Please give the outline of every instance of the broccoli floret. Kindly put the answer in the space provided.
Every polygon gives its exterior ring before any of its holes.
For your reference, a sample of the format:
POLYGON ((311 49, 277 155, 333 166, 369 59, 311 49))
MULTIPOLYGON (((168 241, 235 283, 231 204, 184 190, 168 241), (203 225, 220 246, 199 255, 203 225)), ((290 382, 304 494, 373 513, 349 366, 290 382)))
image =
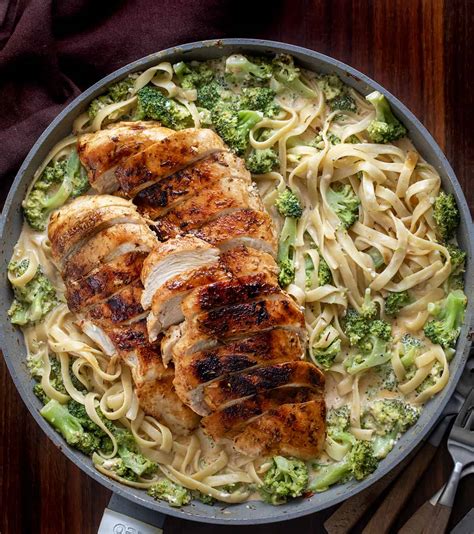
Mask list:
MULTIPOLYGON (((321 368, 327 370, 333 365, 335 359, 340 352, 341 348, 341 342, 340 338, 335 338, 329 345, 325 347, 311 347, 311 356, 316 365, 321 368)), ((329 327, 322 332, 320 336, 320 340, 327 338, 333 328, 329 327)))
POLYGON ((140 453, 132 433, 128 430, 115 427, 114 431, 114 435, 117 441, 118 449, 118 454, 124 463, 125 466, 139 476, 156 472, 157 468, 157 464, 153 462, 140 453))
MULTIPOLYGON (((321 286, 328 284, 332 284, 333 280, 331 271, 326 261, 323 257, 319 251, 318 279, 318 285, 321 286)), ((310 256, 306 254, 305 259, 305 267, 306 283, 305 285, 307 290, 311 289, 314 269, 314 265, 312 260, 310 256)))
POLYGON ((386 299, 385 304, 385 313, 390 316, 396 315, 400 310, 411 302, 411 299, 407 291, 397 292, 389 293, 386 299))
POLYGON ((359 214, 359 209, 360 201, 352 188, 348 183, 344 185, 340 185, 336 188, 329 187, 326 194, 326 198, 329 205, 339 218, 344 228, 349 228, 352 224, 358 220, 359 214))
POLYGON ((318 84, 324 95, 326 101, 331 109, 332 110, 343 110, 355 112, 358 110, 354 99, 350 94, 348 87, 342 82, 338 76, 334 74, 324 75, 319 77, 318 84))
POLYGON ((378 308, 375 302, 371 297, 371 292, 370 288, 365 289, 364 299, 360 311, 360 315, 366 319, 375 319, 378 314, 378 308))
POLYGON ((280 214, 284 217, 300 218, 303 212, 300 202, 298 198, 291 190, 287 188, 280 194, 275 202, 275 204, 280 214))
POLYGON ((371 403, 365 411, 362 419, 364 428, 373 429, 376 434, 384 435, 392 432, 395 427, 398 433, 403 433, 416 423, 420 414, 420 409, 398 399, 381 399, 371 403))
POLYGON ((129 76, 123 80, 109 86, 106 93, 98 97, 91 102, 88 109, 88 114, 90 119, 93 120, 100 110, 107 106, 130 98, 135 80, 135 78, 129 76))
POLYGON ((357 347, 357 353, 347 358, 344 364, 348 373, 353 374, 363 371, 372 367, 383 365, 389 361, 391 357, 390 351, 388 349, 388 344, 391 340, 391 328, 389 324, 382 320, 365 317, 354 310, 350 309, 344 319, 344 329, 351 345, 357 347))
POLYGON ((406 370, 415 364, 415 358, 421 353, 421 349, 423 345, 421 341, 414 337, 409 334, 405 334, 402 338, 401 343, 401 361, 406 370))
POLYGON ((183 89, 195 89, 207 84, 210 84, 213 80, 215 75, 212 69, 204 62, 194 63, 191 65, 184 62, 180 62, 173 65, 173 69, 180 84, 183 89))
POLYGON ((89 455, 100 448, 100 439, 93 433, 85 431, 77 418, 70 414, 67 407, 52 399, 39 412, 49 424, 58 432, 62 435, 68 444, 88 455, 89 455))
POLYGON ((173 507, 180 507, 189 503, 191 499, 191 494, 189 490, 180 485, 174 483, 167 479, 163 479, 149 487, 148 494, 156 500, 165 500, 173 507))
POLYGON ((211 112, 211 116, 213 124, 217 132, 232 150, 240 155, 245 152, 249 144, 249 135, 250 131, 262 118, 260 112, 249 110, 245 110, 239 109, 233 104, 224 100, 218 102, 213 108, 211 112))
POLYGON ((376 113, 376 117, 368 126, 367 131, 372 141, 376 143, 389 143, 407 135, 407 131, 405 127, 393 114, 390 105, 383 94, 377 91, 374 91, 365 98, 374 105, 376 113))
POLYGON ((348 432, 350 425, 350 409, 348 405, 343 405, 338 408, 334 408, 328 411, 326 418, 328 433, 341 432, 348 432))
POLYGON ((378 460, 375 455, 373 445, 367 441, 356 441, 342 461, 322 467, 318 470, 316 477, 309 486, 309 490, 319 492, 327 490, 330 486, 336 483, 345 481, 353 477, 357 480, 362 480, 375 471, 378 465, 378 460))
POLYGON ((105 459, 97 454, 93 454, 93 457, 92 457, 94 465, 99 465, 108 470, 114 473, 118 476, 126 480, 132 481, 137 481, 138 477, 132 470, 127 467, 122 459, 118 457, 114 457, 109 459, 105 459))
POLYGON ((432 367, 429 374, 423 381, 416 389, 416 392, 419 394, 436 384, 443 372, 443 365, 437 360, 432 367))
POLYGON ((281 109, 274 99, 276 93, 272 89, 264 87, 253 87, 251 88, 244 88, 242 92, 241 107, 243 109, 253 110, 262 112, 264 116, 271 118, 277 116, 281 109))
POLYGON ((159 121, 163 126, 178 130, 193 126, 193 120, 191 115, 187 108, 178 102, 166 96, 156 88, 149 86, 145 86, 137 92, 138 100, 138 104, 136 116, 137 119, 151 119, 159 121))
POLYGON ((38 383, 34 385, 33 390, 33 391, 35 395, 43 404, 47 404, 48 403, 50 399, 46 394, 41 384, 38 383))
MULTIPOLYGON (((35 275, 25 286, 21 287, 13 286, 14 295, 14 299, 11 306, 8 311, 11 323, 23 326, 29 324, 33 324, 39 321, 58 304, 56 292, 49 279, 43 273, 39 266, 35 275)), ((26 259, 19 262, 10 262, 8 269, 16 278, 25 273, 28 267, 29 260, 26 259)))
POLYGON ((232 81, 239 83, 253 81, 261 82, 270 79, 272 75, 272 68, 270 63, 263 58, 253 58, 249 59, 243 55, 239 54, 233 54, 226 59, 225 66, 225 72, 232 81))
POLYGON ((384 389, 389 391, 393 391, 397 390, 398 386, 398 380, 395 374, 393 367, 390 362, 386 362, 388 363, 382 365, 377 368, 377 373, 380 378, 380 389, 384 389))
POLYGON ((328 347, 322 348, 312 349, 311 351, 314 362, 320 367, 327 370, 333 365, 335 359, 340 352, 341 348, 341 339, 336 339, 328 347))
POLYGON ((286 287, 293 282, 295 276, 294 253, 294 245, 296 238, 296 219, 292 217, 286 217, 280 236, 278 252, 278 264, 280 269, 279 276, 279 282, 282 287, 286 287))
POLYGON ((306 488, 308 481, 308 469, 303 461, 296 459, 290 459, 279 456, 274 456, 272 465, 265 475, 263 483, 258 489, 264 501, 276 505, 282 504, 287 502, 288 498, 295 498, 302 495, 306 488))
POLYGON ((451 267, 451 272, 444 286, 447 293, 448 291, 459 289, 463 289, 464 285, 464 277, 466 256, 467 256, 466 252, 461 249, 456 245, 449 243, 446 246, 450 255, 451 267))
POLYGON ((416 423, 420 414, 420 409, 413 406, 398 399, 385 399, 372 402, 363 413, 362 420, 362 428, 373 429, 375 433, 375 437, 373 441, 375 456, 380 459, 385 457, 393 447, 398 436, 416 423))
POLYGON ((193 490, 191 493, 192 497, 193 498, 198 500, 204 504, 211 505, 215 503, 216 499, 210 495, 205 494, 197 490, 193 490))
POLYGON ((350 345, 353 346, 357 345, 360 341, 368 335, 369 329, 369 321, 361 315, 354 309, 350 308, 347 312, 344 318, 343 322, 345 334, 348 336, 350 345))
POLYGON ((459 335, 464 318, 464 314, 467 302, 467 298, 462 290, 454 290, 445 299, 437 303, 430 303, 428 306, 428 312, 436 318, 426 323, 424 327, 424 333, 433 343, 438 344, 447 349, 454 346, 459 335))
POLYGON ((306 98, 316 98, 316 92, 304 83, 300 78, 300 69, 294 65, 294 60, 290 55, 284 54, 279 54, 274 59, 272 63, 273 69, 273 76, 277 82, 306 98))
POLYGON ((333 280, 331 271, 324 257, 320 254, 319 258, 318 275, 318 280, 320 286, 328 284, 332 284, 333 280))
MULTIPOLYGON (((331 110, 336 110, 356 112, 357 108, 354 98, 350 95, 348 91, 345 91, 344 93, 332 99, 329 103, 331 110)), ((345 142, 353 142, 348 140, 345 142)))
POLYGON ((68 160, 62 160, 47 166, 41 175, 36 181, 28 195, 24 200, 22 204, 24 216, 28 224, 35 230, 42 231, 46 229, 48 217, 51 212, 65 203, 70 197, 74 198, 86 192, 89 188, 89 184, 86 172, 80 162, 77 152, 74 150, 71 154, 68 160))
POLYGON ((446 241, 453 237, 460 222, 460 216, 456 201, 453 194, 448 194, 443 191, 436 197, 433 208, 433 215, 436 225, 437 231, 443 241, 446 241))
POLYGON ((278 263, 280 268, 279 279, 280 285, 284 287, 288 286, 294 279, 295 274, 294 257, 294 245, 296 238, 297 220, 302 214, 302 208, 296 195, 291 190, 287 189, 280 194, 275 203, 279 212, 285 219, 279 240, 278 263))
POLYGON ((279 163, 278 154, 273 150, 269 148, 265 149, 258 149, 252 150, 245 160, 246 166, 249 171, 254 174, 263 174, 271 172, 279 163))

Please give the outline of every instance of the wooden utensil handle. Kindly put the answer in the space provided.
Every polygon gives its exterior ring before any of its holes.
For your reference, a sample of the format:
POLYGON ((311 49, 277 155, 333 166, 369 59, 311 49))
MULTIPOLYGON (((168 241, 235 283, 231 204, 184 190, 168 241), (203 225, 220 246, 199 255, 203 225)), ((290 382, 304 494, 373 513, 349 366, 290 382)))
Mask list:
POLYGON ((380 480, 365 490, 350 498, 343 502, 340 506, 325 522, 324 526, 328 534, 346 534, 351 531, 380 496, 400 473, 408 462, 403 462, 380 480))
POLYGON ((437 448, 426 442, 419 452, 397 480, 380 506, 364 529, 362 534, 379 534, 382 532, 389 532, 390 528, 417 484, 420 478, 426 470, 433 458, 437 448))
POLYGON ((398 534, 444 534, 446 531, 452 508, 450 507, 439 504, 434 505, 428 500, 424 505, 420 507, 402 527, 398 532, 398 534))
POLYGON ((423 447, 421 444, 405 459, 380 480, 368 488, 343 502, 339 507, 325 522, 324 526, 328 534, 348 534, 364 516, 372 506, 380 497, 392 482, 396 479, 423 447))

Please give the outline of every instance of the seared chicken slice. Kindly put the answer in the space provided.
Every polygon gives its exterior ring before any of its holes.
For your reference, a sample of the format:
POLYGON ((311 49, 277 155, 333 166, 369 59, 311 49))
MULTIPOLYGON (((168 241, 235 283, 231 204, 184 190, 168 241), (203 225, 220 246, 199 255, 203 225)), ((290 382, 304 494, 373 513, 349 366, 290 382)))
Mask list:
POLYGON ((262 394, 253 396, 214 412, 203 419, 201 423, 205 431, 216 441, 224 437, 230 438, 238 434, 242 428, 259 417, 265 416, 264 414, 270 410, 277 408, 285 404, 290 404, 306 402, 322 398, 322 392, 309 387, 286 387, 271 390, 262 394))
POLYGON ((79 312, 110 297, 123 288, 139 280, 141 274, 143 262, 148 252, 138 252, 134 251, 122 255, 115 259, 96 268, 86 276, 78 280, 72 279, 68 280, 66 288, 66 299, 70 310, 74 312, 79 312))
POLYGON ((191 319, 179 325, 169 328, 162 341, 161 348, 165 364, 172 359, 174 353, 190 353, 204 350, 214 347, 224 340, 237 339, 276 328, 280 328, 298 333, 302 341, 306 339, 306 335, 304 317, 300 309, 293 300, 283 294, 279 296, 270 295, 268 299, 232 306, 198 314, 191 319))
POLYGON ((82 247, 70 254, 63 263, 62 275, 68 282, 81 279, 93 270, 106 264, 109 266, 125 254, 138 253, 147 254, 158 242, 152 231, 144 224, 136 224, 124 223, 105 228, 89 239, 82 247))
POLYGON ((165 368, 162 363, 159 346, 150 346, 138 349, 128 354, 125 360, 132 370, 132 374, 136 387, 136 391, 140 406, 144 411, 169 427, 175 435, 184 435, 195 429, 199 424, 199 416, 181 402, 175 391, 173 384, 174 372, 172 368, 165 368))
POLYGON ((220 137, 211 130, 190 128, 175 132, 162 140, 153 144, 146 149, 130 157, 116 168, 116 174, 120 187, 128 196, 133 197, 140 191, 158 181, 169 176, 202 159, 216 152, 227 150, 220 137))
POLYGON ((211 284, 201 287, 194 291, 184 299, 181 307, 184 317, 188 319, 201 312, 213 310, 220 307, 237 305, 252 301, 267 295, 276 294, 282 294, 276 276, 271 273, 254 271, 252 270, 250 274, 211 284))
POLYGON ((162 216, 177 204, 192 197, 204 189, 209 191, 220 179, 240 180, 250 185, 252 180, 250 174, 246 169, 241 159, 228 152, 218 152, 208 157, 157 183, 139 192, 134 198, 134 202, 138 207, 139 212, 153 220, 162 216))
POLYGON ((63 265, 67 257, 84 243, 88 239, 101 230, 119 224, 130 223, 143 225, 145 221, 130 201, 107 195, 79 197, 52 214, 48 229, 48 236, 51 243, 53 258, 58 265, 63 265))
POLYGON ((230 272, 235 277, 243 276, 254 273, 264 273, 270 276, 277 277, 279 270, 274 259, 270 254, 260 250, 241 245, 228 250, 221 254, 221 262, 226 266, 226 270, 230 272))
POLYGON ((153 296, 151 307, 151 311, 147 319, 147 325, 150 338, 150 341, 154 341, 160 333, 169 327, 182 321, 184 317, 181 308, 181 304, 184 297, 192 290, 203 285, 210 284, 220 281, 229 280, 230 276, 219 262, 214 263, 193 269, 180 274, 168 280, 153 296))
POLYGON ((150 121, 139 121, 135 122, 119 122, 97 132, 80 135, 77 145, 78 153, 81 161, 87 170, 91 186, 100 193, 113 193, 120 187, 114 173, 117 165, 130 156, 138 153, 154 143, 163 139, 173 133, 173 130, 162 127, 159 123, 150 121))
POLYGON ((106 325, 103 327, 97 325, 92 321, 85 317, 79 316, 79 325, 83 332, 91 338, 106 354, 110 356, 118 354, 124 356, 140 347, 145 347, 149 346, 148 336, 145 319, 140 320, 133 323, 113 326, 106 325))
POLYGON ((264 207, 254 186, 246 183, 241 180, 225 177, 213 184, 211 188, 199 191, 192 197, 178 204, 155 221, 155 230, 160 241, 164 241, 168 239, 200 227, 204 224, 224 215, 243 208, 248 208, 258 211, 263 211, 264 207))
POLYGON ((86 316, 97 325, 106 329, 110 326, 119 325, 125 323, 129 324, 140 320, 146 317, 146 313, 143 309, 140 302, 142 291, 141 283, 139 280, 125 287, 106 300, 98 304, 94 305, 84 312, 86 316))
POLYGON ((186 322, 185 334, 180 341, 184 346, 193 347, 198 351, 203 338, 226 339, 246 337, 252 334, 276 328, 282 328, 297 332, 304 340, 306 336, 304 317, 299 307, 293 300, 282 293, 278 295, 248 303, 239 304, 197 314, 186 322))
POLYGON ((301 386, 320 390, 324 384, 324 375, 314 364, 304 361, 295 361, 286 363, 269 365, 231 375, 204 387, 204 401, 210 412, 233 403, 237 400, 256 395, 275 388, 301 386))
POLYGON ((142 280, 144 287, 142 302, 143 308, 148 309, 151 305, 153 296, 166 282, 183 273, 192 271, 197 268, 217 262, 219 258, 219 250, 205 242, 192 236, 184 236, 177 239, 173 239, 163 243, 157 243, 155 247, 144 262, 142 274, 142 280))
POLYGON ((168 279, 155 293, 152 299, 151 312, 148 318, 148 329, 152 342, 160 332, 171 325, 182 321, 184 317, 181 304, 184 298, 194 289, 207 286, 212 287, 219 282, 226 283, 236 275, 248 275, 260 270, 261 282, 264 276, 268 283, 277 284, 275 263, 270 255, 257 251, 251 252, 243 247, 221 255, 219 261, 190 270, 168 279))
POLYGON ((298 335, 293 332, 275 329, 271 331, 251 337, 221 345, 209 350, 192 354, 174 353, 174 362, 176 373, 174 384, 177 392, 181 399, 198 413, 203 414, 208 413, 208 409, 203 403, 203 388, 213 382, 234 373, 264 365, 289 362, 301 359, 304 351, 298 335))
POLYGON ((274 409, 269 410, 265 415, 249 423, 234 439, 234 446, 239 452, 252 457, 272 456, 276 454, 308 460, 317 457, 324 445, 325 439, 325 423, 326 411, 324 399, 319 399, 304 403, 286 404, 274 409))
POLYGON ((198 229, 190 232, 195 236, 225 251, 240 245, 245 245, 252 248, 265 251, 275 256, 277 249, 277 241, 273 223, 269 215, 263 211, 256 211, 249 209, 244 209, 219 217, 198 229))

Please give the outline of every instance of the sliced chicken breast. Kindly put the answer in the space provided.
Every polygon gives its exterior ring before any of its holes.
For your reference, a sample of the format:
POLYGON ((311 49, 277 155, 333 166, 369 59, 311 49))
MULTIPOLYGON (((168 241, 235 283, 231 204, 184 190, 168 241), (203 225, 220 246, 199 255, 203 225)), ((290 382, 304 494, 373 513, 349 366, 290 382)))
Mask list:
POLYGON ((88 275, 94 270, 106 265, 111 266, 118 263, 121 257, 132 254, 142 254, 147 255, 157 242, 156 237, 145 224, 118 224, 101 230, 65 259, 63 263, 62 274, 63 278, 69 282, 79 280, 88 275))
POLYGON ((145 319, 140 320, 129 324, 113 326, 105 325, 105 327, 99 326, 87 317, 79 315, 78 323, 83 332, 91 338, 106 354, 110 356, 118 354, 124 356, 140 347, 145 347, 149 346, 148 336, 145 319))
POLYGON ((303 343, 307 337, 303 315, 299 307, 289 298, 284 296, 280 299, 276 299, 272 296, 272 298, 201 313, 177 327, 171 327, 163 338, 161 348, 165 364, 173 358, 173 352, 182 353, 191 353, 211 348, 227 340, 247 337, 260 332, 270 331, 275 328, 280 328, 298 333, 303 343))
POLYGON ((257 192, 253 186, 237 179, 225 177, 213 184, 211 188, 199 191, 193 196, 177 204, 155 221, 155 230, 160 241, 164 241, 181 234, 200 227, 204 224, 224 215, 229 214, 243 208, 248 208, 259 211, 263 211, 264 207, 257 192))
POLYGON ((181 435, 185 435, 189 433, 199 426, 200 417, 184 404, 180 400, 174 391, 172 381, 174 372, 170 369, 170 374, 155 380, 149 381, 136 386, 136 391, 139 403, 145 413, 150 415, 163 422, 171 429, 174 434, 181 435))
POLYGON ((243 209, 226 215, 219 217, 198 229, 190 232, 197 237, 225 251, 240 245, 245 245, 252 248, 265 251, 275 256, 277 249, 277 241, 275 231, 272 220, 266 212, 247 209, 243 209))
POLYGON ((249 302, 268 295, 282 293, 276 277, 272 273, 252 271, 252 273, 245 276, 236 277, 223 281, 214 283, 201 287, 194 291, 184 299, 181 307, 184 317, 188 319, 201 312, 207 311, 226 306, 232 306, 249 302))
POLYGON ((174 434, 185 435, 199 426, 199 417, 191 409, 184 405, 176 394, 173 384, 174 372, 173 368, 165 368, 162 363, 158 345, 139 348, 128 355, 126 361, 132 370, 132 374, 136 387, 136 391, 140 406, 147 414, 152 416, 170 428, 174 434))
POLYGON ((53 258, 58 265, 63 265, 67 257, 95 234, 104 229, 120 224, 130 223, 144 225, 145 221, 138 213, 131 202, 117 197, 106 195, 79 197, 52 214, 48 229, 48 236, 51 243, 53 258))
POLYGON ((138 207, 139 212, 153 220, 164 215, 177 204, 189 199, 203 190, 210 190, 214 184, 223 179, 239 180, 251 185, 251 175, 246 169, 241 159, 228 152, 217 152, 207 158, 203 159, 175 174, 170 176, 139 192, 134 198, 134 202, 138 207))
POLYGON ((122 164, 118 166, 115 173, 120 186, 124 193, 132 198, 140 191, 158 181, 169 176, 202 159, 214 153, 226 150, 225 145, 218 135, 211 130, 190 128, 175 132, 162 140, 153 144, 146 149, 130 157, 122 164))
POLYGON ((234 447, 240 452, 250 457, 280 455, 308 460, 317 457, 323 448, 325 440, 325 420, 326 414, 325 401, 321 400, 314 400, 304 403, 286 404, 274 409, 269 410, 265 415, 248 424, 234 439, 234 447))
POLYGON ((301 360, 304 351, 298 335, 293 332, 275 329, 255 336, 221 345, 209 350, 187 355, 175 352, 173 358, 176 374, 174 382, 177 392, 181 399, 198 413, 202 415, 208 413, 208 409, 203 402, 203 388, 213 382, 235 373, 264 365, 301 360))
POLYGON ((78 140, 77 147, 79 156, 82 163, 87 170, 91 186, 100 193, 113 193, 120 187, 115 175, 116 166, 129 157, 140 152, 152 144, 161 140, 173 133, 173 130, 162 127, 159 123, 151 121, 138 121, 134 122, 119 122, 97 132, 81 135, 78 140))
POLYGON ((142 305, 146 310, 150 307, 154 294, 171 279, 186 272, 190 272, 197 268, 215 263, 219 260, 219 250, 204 241, 192 236, 184 236, 179 238, 170 240, 164 243, 157 243, 152 251, 144 262, 142 274, 142 281, 144 286, 144 290, 142 298, 142 305))
POLYGON ((216 262, 211 264, 196 268, 178 275, 168 280, 154 295, 152 300, 151 309, 147 320, 147 324, 150 340, 153 342, 161 332, 165 330, 170 326, 181 322, 184 318, 181 306, 182 300, 189 292, 198 287, 220 281, 229 280, 230 276, 220 262, 216 262))
POLYGON ((107 263, 101 264, 86 276, 77 280, 73 278, 69 279, 66 288, 66 299, 70 310, 74 312, 79 312, 110 297, 123 288, 140 280, 143 262, 147 255, 147 252, 134 251, 122 255, 107 263))
POLYGON ((303 387, 286 387, 271 390, 262 394, 251 397, 222 409, 214 412, 206 417, 201 422, 203 427, 207 434, 217 441, 222 438, 231 438, 237 435, 245 426, 259 417, 264 417, 269 410, 273 410, 285 404, 305 403, 312 400, 321 399, 323 393, 313 388, 303 387))
POLYGON ((107 327, 123 324, 129 324, 145 318, 147 314, 144 311, 140 303, 142 290, 141 283, 142 282, 138 281, 133 284, 126 286, 108 299, 98 304, 94 305, 84 312, 87 317, 97 325, 102 327, 107 331, 107 327))
POLYGON ((304 361, 294 361, 286 363, 269 365, 229 376, 212 383, 204 388, 204 400, 210 411, 224 407, 246 397, 253 396, 278 387, 299 386, 320 389, 324 384, 324 375, 314 364, 304 361))
POLYGON ((304 318, 300 308, 293 300, 282 293, 274 298, 269 298, 231 306, 197 314, 191 320, 187 321, 185 334, 181 339, 184 345, 195 346, 204 336, 208 338, 225 339, 238 338, 276 328, 283 328, 300 333, 303 339, 306 335, 304 318))
MULTIPOLYGON (((216 283, 228 283, 236 274, 244 275, 260 271, 259 280, 277 286, 275 262, 270 255, 257 251, 250 254, 249 250, 242 247, 221 255, 218 262, 211 263, 182 273, 167 280, 153 295, 151 306, 151 312, 148 318, 148 327, 151 341, 154 341, 160 332, 184 319, 182 302, 191 291, 197 288, 206 287, 213 288, 216 283)), ((252 291, 250 280, 246 280, 249 284, 249 291, 252 291)), ((225 286, 220 285, 216 288, 222 288, 223 292, 225 286)), ((253 292, 257 291, 254 283, 253 292)))

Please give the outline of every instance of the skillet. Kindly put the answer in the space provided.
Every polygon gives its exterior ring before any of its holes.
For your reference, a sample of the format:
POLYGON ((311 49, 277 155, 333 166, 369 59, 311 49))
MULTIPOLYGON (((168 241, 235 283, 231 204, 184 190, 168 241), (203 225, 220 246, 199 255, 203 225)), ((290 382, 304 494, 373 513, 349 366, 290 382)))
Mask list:
POLYGON ((46 434, 66 456, 87 474, 128 502, 128 506, 134 504, 158 512, 196 521, 229 525, 269 523, 292 519, 322 510, 340 503, 371 485, 398 465, 427 435, 440 416, 455 388, 468 357, 470 345, 469 333, 473 318, 474 300, 473 272, 474 234, 470 212, 460 186, 448 161, 428 131, 402 103, 371 79, 341 62, 308 49, 277 42, 251 39, 225 39, 197 42, 167 49, 136 61, 105 77, 83 93, 64 109, 39 138, 27 156, 12 185, 0 218, 0 234, 2 246, 0 250, 0 313, 4 319, 0 327, 0 343, 4 357, 13 380, 29 411, 46 434), (443 188, 455 195, 461 216, 458 238, 460 245, 467 253, 466 285, 465 290, 468 300, 465 321, 456 348, 456 354, 450 365, 451 373, 450 381, 443 391, 426 405, 416 425, 403 435, 386 459, 381 462, 378 469, 362 482, 353 481, 334 487, 323 493, 275 507, 261 502, 209 506, 196 501, 180 509, 173 508, 161 501, 155 501, 144 492, 124 486, 106 477, 94 469, 90 458, 69 447, 39 414, 41 404, 32 391, 33 382, 25 365, 26 351, 21 332, 6 319, 12 296, 7 276, 7 266, 22 227, 21 203, 36 170, 55 143, 70 133, 74 119, 87 108, 90 101, 104 91, 107 86, 136 71, 144 70, 163 61, 169 62, 212 59, 233 53, 264 54, 287 53, 293 55, 299 64, 307 69, 325 73, 336 73, 347 84, 364 95, 377 89, 387 95, 395 112, 409 130, 409 135, 422 156, 436 168, 442 178, 443 188))

